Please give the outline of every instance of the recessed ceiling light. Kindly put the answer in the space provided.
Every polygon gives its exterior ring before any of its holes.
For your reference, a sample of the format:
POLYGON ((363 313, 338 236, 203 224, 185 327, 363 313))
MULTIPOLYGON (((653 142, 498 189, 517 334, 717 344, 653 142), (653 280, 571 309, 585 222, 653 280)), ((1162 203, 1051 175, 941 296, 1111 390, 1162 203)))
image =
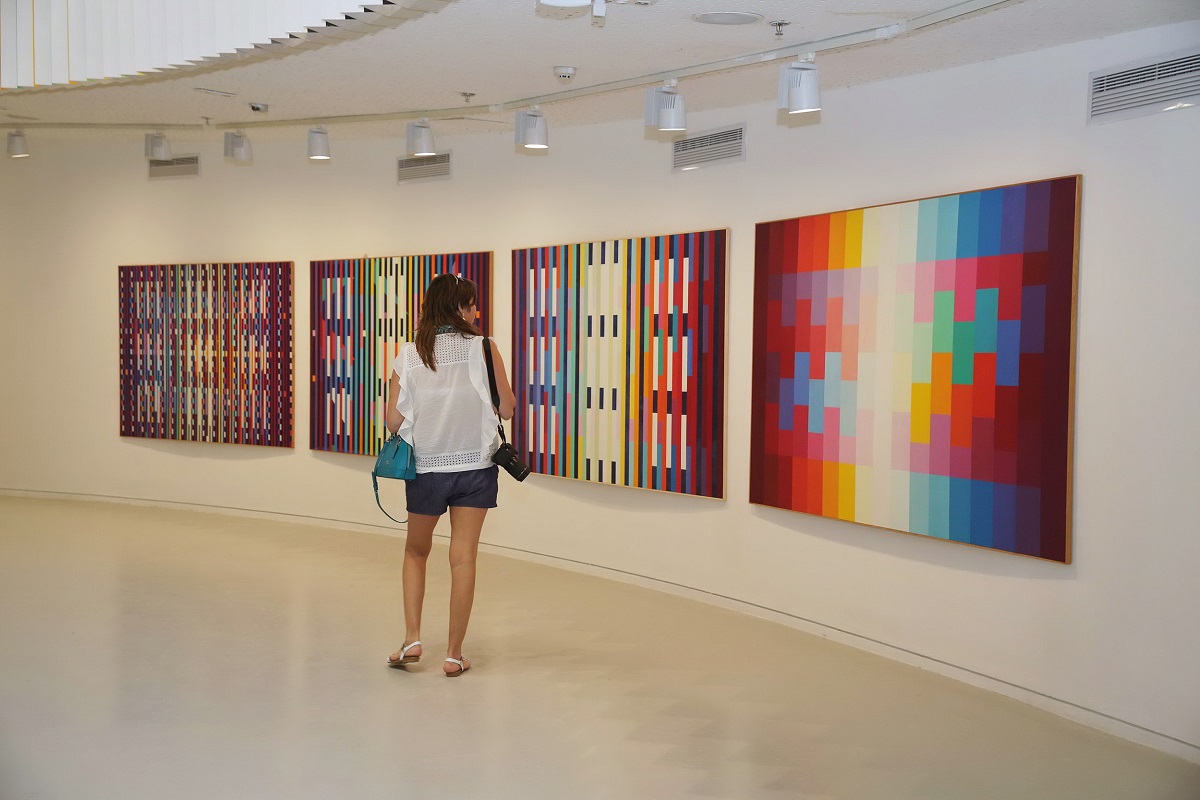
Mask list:
POLYGON ((757 23, 764 18, 761 14, 739 11, 717 11, 692 14, 692 19, 697 22, 705 24, 722 25, 741 25, 757 23))

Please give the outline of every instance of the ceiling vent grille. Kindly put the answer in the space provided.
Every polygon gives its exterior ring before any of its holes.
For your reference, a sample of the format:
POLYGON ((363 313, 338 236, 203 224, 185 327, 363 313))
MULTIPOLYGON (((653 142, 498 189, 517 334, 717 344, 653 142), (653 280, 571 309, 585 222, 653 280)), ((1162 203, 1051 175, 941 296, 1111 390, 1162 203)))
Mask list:
POLYGON ((159 178, 193 176, 198 176, 200 171, 199 162, 199 156, 183 156, 167 160, 159 160, 153 159, 149 160, 149 178, 154 179, 159 178))
POLYGON ((1118 69, 1094 72, 1089 75, 1090 86, 1089 123, 1097 123, 1153 114, 1158 112, 1200 103, 1200 47, 1192 50, 1174 54, 1152 61, 1126 65, 1118 69))
POLYGON ((745 149, 744 126, 738 126, 710 131, 674 142, 672 168, 676 172, 694 169, 714 164, 745 160, 745 149))
POLYGON ((397 183, 403 183, 444 178, 449 178, 451 173, 451 154, 447 152, 431 156, 404 158, 398 159, 397 183))

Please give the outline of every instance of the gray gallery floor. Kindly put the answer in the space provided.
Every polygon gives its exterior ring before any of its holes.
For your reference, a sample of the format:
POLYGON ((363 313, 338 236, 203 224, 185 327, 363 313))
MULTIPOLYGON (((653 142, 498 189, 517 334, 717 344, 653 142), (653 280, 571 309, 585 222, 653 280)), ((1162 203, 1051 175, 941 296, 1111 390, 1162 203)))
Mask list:
POLYGON ((0 798, 143 800, 431 798, 807 798, 1094 800, 1195 800, 1200 797, 1200 767, 1070 722, 1011 700, 774 624, 665 594, 493 555, 482 555, 477 606, 467 650, 477 668, 459 679, 445 679, 440 668, 448 574, 441 545, 433 554, 425 628, 426 658, 407 672, 387 669, 383 658, 400 644, 400 539, 218 515, 107 504, 0 497, 0 798))

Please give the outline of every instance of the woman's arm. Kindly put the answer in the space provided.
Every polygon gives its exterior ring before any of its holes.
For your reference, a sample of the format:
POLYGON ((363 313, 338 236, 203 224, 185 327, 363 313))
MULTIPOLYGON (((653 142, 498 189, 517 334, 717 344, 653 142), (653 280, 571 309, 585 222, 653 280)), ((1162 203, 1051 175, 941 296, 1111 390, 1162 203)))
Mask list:
POLYGON ((495 341, 490 341, 493 358, 497 391, 499 398, 499 416, 506 421, 512 419, 515 409, 516 399, 508 378, 505 366, 495 341))
POLYGON ((397 408, 397 404, 399 397, 400 387, 399 376, 393 371, 390 378, 387 398, 386 417, 385 415, 386 424, 389 434, 394 434, 399 428, 403 422, 404 418, 397 408))

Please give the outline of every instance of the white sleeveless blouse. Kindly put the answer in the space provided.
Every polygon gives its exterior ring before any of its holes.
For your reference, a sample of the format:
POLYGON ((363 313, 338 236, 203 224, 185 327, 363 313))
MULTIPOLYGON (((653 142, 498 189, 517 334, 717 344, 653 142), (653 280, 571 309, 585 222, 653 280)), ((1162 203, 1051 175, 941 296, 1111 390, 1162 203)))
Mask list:
POLYGON ((405 418, 398 432, 415 449, 417 473, 466 471, 492 466, 491 458, 499 444, 498 417, 492 405, 481 337, 465 337, 456 332, 437 334, 434 351, 437 370, 430 370, 421 360, 413 342, 406 343, 391 366, 401 384, 396 408, 405 418))

